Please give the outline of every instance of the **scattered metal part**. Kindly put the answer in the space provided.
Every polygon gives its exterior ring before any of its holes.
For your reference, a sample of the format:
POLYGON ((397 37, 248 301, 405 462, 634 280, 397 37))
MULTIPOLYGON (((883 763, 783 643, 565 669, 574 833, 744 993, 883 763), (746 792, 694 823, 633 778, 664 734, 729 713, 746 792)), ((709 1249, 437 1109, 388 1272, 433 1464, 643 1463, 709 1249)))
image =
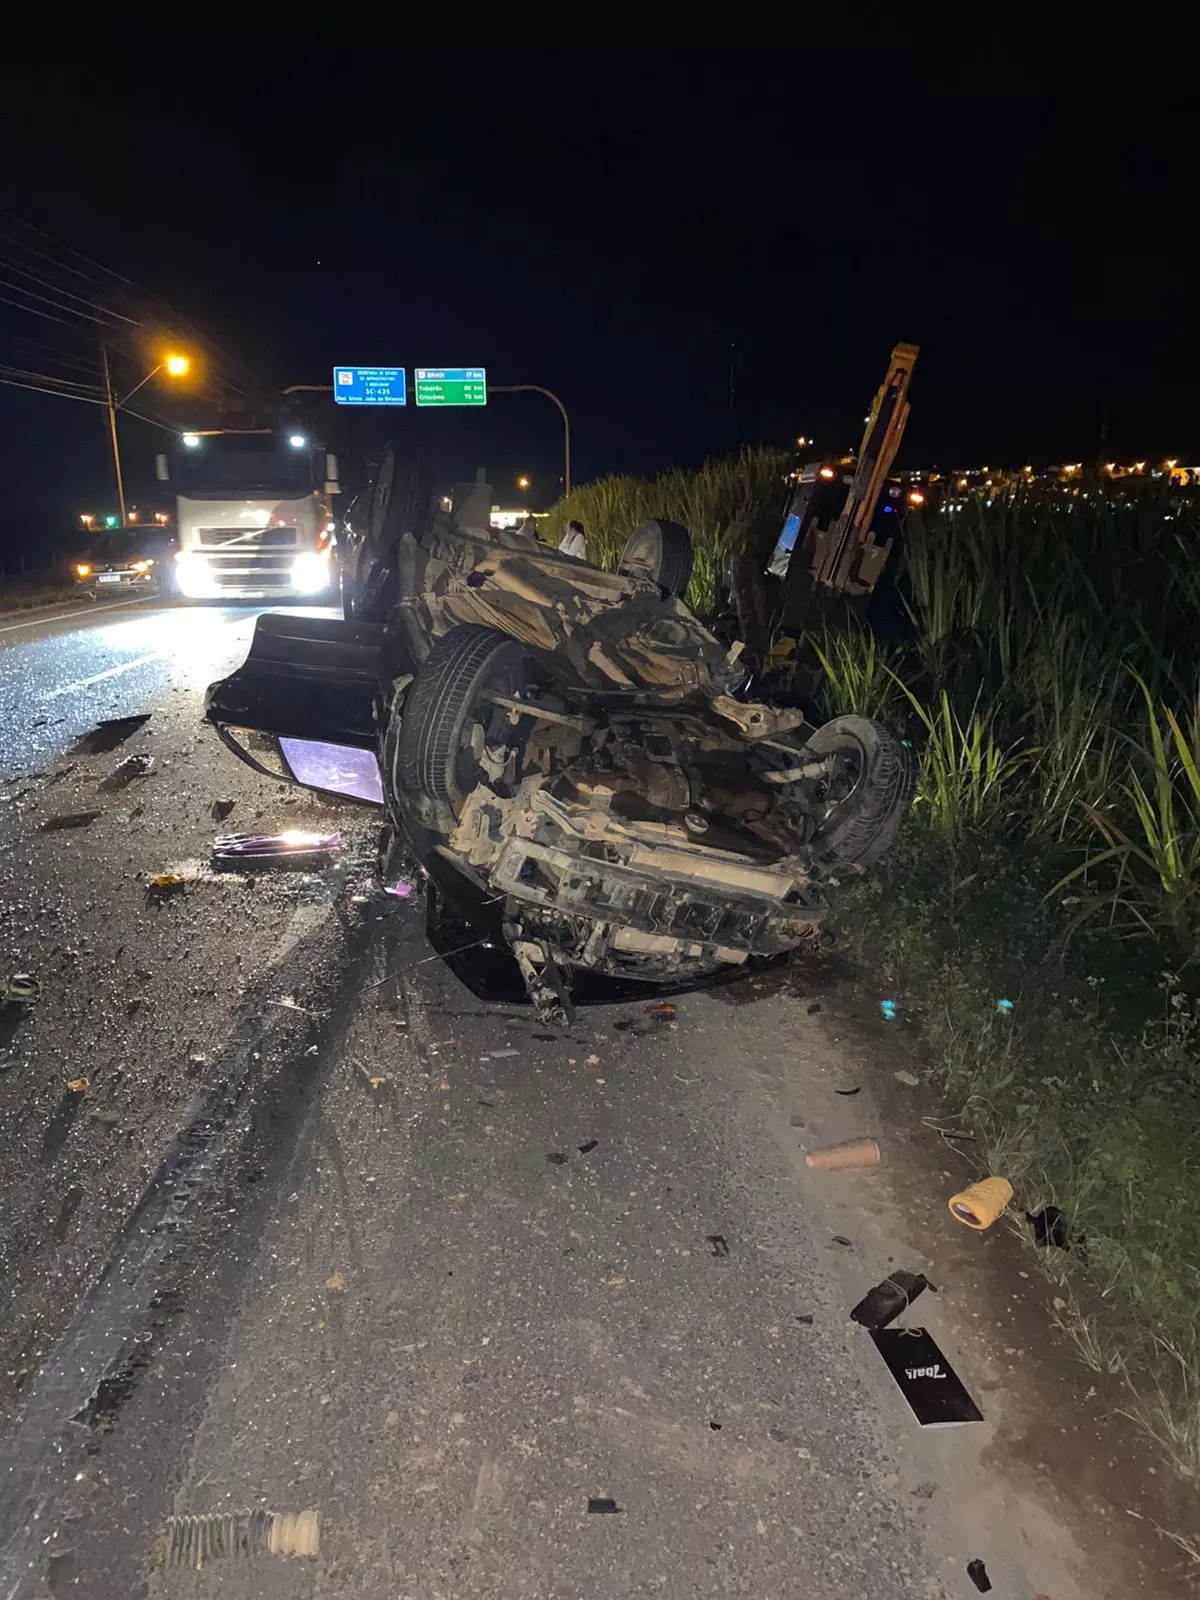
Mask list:
POLYGON ((711 1254, 715 1257, 727 1257, 729 1253, 729 1247, 725 1237, 718 1234, 704 1236, 712 1248, 711 1254))
MULTIPOLYGON (((375 980, 363 986, 364 991, 380 986, 414 968, 432 961, 443 959, 446 953, 440 952, 427 957, 426 956, 397 969, 379 980, 375 980)), ((460 954, 489 943, 486 939, 479 939, 460 947, 448 954, 460 954)))
POLYGON ((849 1249, 853 1249, 854 1245, 852 1240, 845 1236, 840 1234, 833 1234, 831 1237, 831 1242, 836 1245, 849 1249))
POLYGON ((314 1556, 320 1552, 320 1517, 316 1510, 285 1514, 256 1510, 189 1515, 170 1516, 156 1543, 156 1559, 160 1565, 201 1570, 206 1562, 225 1558, 246 1559, 262 1554, 314 1556))
POLYGON ((47 819, 38 825, 37 832, 44 833, 82 828, 89 826, 103 814, 100 810, 87 810, 81 812, 62 814, 47 819))
POLYGON ((210 815, 213 821, 222 822, 228 818, 235 806, 235 801, 231 799, 218 799, 213 801, 210 810, 210 815))
POLYGON ((509 1047, 489 1051, 488 1056, 493 1059, 500 1059, 517 1057, 520 1053, 518 1049, 509 1047))
POLYGON ((105 792, 115 792, 121 790, 137 779, 147 776, 154 769, 155 759, 151 754, 135 753, 124 758, 109 776, 102 780, 98 788, 105 792))
POLYGON ((862 1086, 859 1085, 849 1089, 836 1089, 835 1093, 840 1096, 845 1097, 852 1097, 858 1095, 861 1091, 862 1086))
POLYGON ((982 1593, 991 1592, 992 1584, 986 1570, 984 1563, 981 1559, 976 1558, 967 1565, 967 1573, 977 1590, 982 1593))
POLYGON ((805 1314, 795 1314, 795 1320, 799 1323, 806 1326, 814 1326, 814 1315, 810 1313, 805 1314))
POLYGON ((588 1154, 597 1147, 599 1141, 593 1138, 589 1140, 577 1147, 580 1154, 588 1154))
POLYGON ((244 834, 220 836, 213 842, 212 859, 216 862, 281 859, 292 860, 331 855, 342 848, 341 833, 323 834, 290 828, 276 835, 256 835, 244 834))
POLYGON ((618 1514, 623 1510, 612 1497, 590 1497, 586 1508, 589 1514, 618 1514))
POLYGON ((870 1330, 885 1328, 908 1308, 930 1284, 924 1275, 897 1270, 868 1292, 849 1313, 851 1320, 870 1330))

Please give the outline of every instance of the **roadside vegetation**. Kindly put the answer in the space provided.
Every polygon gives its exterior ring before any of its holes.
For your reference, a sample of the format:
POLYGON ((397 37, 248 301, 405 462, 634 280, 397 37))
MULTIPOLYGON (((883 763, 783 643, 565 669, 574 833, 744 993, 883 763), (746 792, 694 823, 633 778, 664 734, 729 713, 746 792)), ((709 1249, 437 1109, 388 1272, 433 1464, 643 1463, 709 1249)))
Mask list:
POLYGON ((1062 1288, 1054 1303, 1087 1362, 1128 1378, 1130 1407, 1183 1474, 1200 1478, 1200 1205, 1200 515, 1185 498, 1153 488, 1126 503, 1081 496, 971 503, 956 515, 908 520, 901 596, 910 627, 888 650, 864 632, 822 641, 825 710, 858 709, 906 725, 920 758, 916 806, 898 847, 859 895, 858 934, 899 1005, 920 1019, 937 1073, 981 1145, 981 1161, 1015 1183, 1020 1213, 1055 1204, 1067 1215, 1069 1248, 1040 1251, 1062 1288))
MULTIPOLYGON (((907 521, 898 596, 905 625, 884 642, 865 629, 816 639, 823 711, 873 714, 904 728, 919 754, 918 799, 898 845, 851 897, 844 928, 903 1017, 920 1024, 932 1073, 975 1143, 980 1165, 1014 1182, 1014 1219, 1052 1205, 1066 1213, 1068 1247, 1037 1250, 1058 1284, 1053 1305, 1088 1364, 1128 1380, 1129 1408, 1183 1475, 1200 1479, 1200 802, 1200 512, 1184 495, 1155 486, 1119 504, 1088 493, 1007 499, 907 521)), ((721 558, 732 549, 764 548, 782 516, 781 457, 749 450, 738 459, 644 483, 617 477, 580 489, 554 509, 551 522, 578 516, 608 565, 635 523, 658 513, 689 524, 697 541, 697 574, 688 598, 700 612, 714 611, 721 558)))
POLYGON ((760 447, 745 447, 738 455, 710 461, 697 471, 669 470, 650 480, 614 475, 577 488, 550 509, 544 536, 555 544, 567 520, 579 520, 585 526, 589 559, 610 570, 615 569, 627 537, 640 523, 656 517, 677 521, 690 530, 696 557, 686 602, 701 616, 711 615, 717 605, 722 567, 727 556, 754 548, 779 527, 783 480, 793 460, 787 452, 760 447))

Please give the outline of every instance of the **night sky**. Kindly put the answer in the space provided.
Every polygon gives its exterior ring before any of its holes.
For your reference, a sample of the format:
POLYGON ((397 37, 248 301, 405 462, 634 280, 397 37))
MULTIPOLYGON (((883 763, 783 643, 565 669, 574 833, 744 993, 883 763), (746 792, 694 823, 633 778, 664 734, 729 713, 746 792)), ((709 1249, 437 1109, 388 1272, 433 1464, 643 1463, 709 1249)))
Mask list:
MULTIPOLYGON (((4 207, 159 298, 267 384, 329 381, 333 362, 486 366, 491 382, 536 382, 558 391, 572 414, 575 479, 689 463, 744 442, 812 436, 829 451, 850 447, 897 339, 922 345, 904 459, 913 465, 1096 459, 1107 394, 1109 457, 1200 455, 1194 398, 1200 337, 1187 218, 1193 208, 1195 132, 1185 53, 1161 39, 1094 43, 1012 21, 993 36, 848 23, 783 32, 734 9, 659 26, 608 9, 504 19, 482 30, 465 13, 439 37, 417 35, 408 9, 394 28, 331 13, 315 28, 305 12, 254 23, 209 11, 137 25, 98 15, 6 83, 4 207)), ((0 538, 9 550, 45 548, 81 511, 113 504, 101 409, 0 386, 6 467, 0 538)), ((528 470, 541 504, 553 499, 561 466, 559 418, 546 401, 496 396, 484 415, 408 416, 444 481, 486 464, 500 489, 528 470)), ((36 348, 93 360, 95 339, 0 305, 0 363, 37 369, 36 348)), ((151 502, 154 428, 122 422, 130 499, 151 502)), ((176 421, 190 420, 187 400, 156 386, 152 404, 176 421)), ((387 425, 377 414, 347 423, 365 450, 387 425)))

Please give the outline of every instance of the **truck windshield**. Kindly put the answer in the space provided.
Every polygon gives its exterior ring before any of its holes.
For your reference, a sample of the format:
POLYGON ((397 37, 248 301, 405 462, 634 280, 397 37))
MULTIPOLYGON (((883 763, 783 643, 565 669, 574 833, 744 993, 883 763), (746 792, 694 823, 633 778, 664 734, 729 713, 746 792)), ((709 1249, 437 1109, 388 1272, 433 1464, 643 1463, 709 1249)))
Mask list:
POLYGON ((294 498, 309 494, 314 488, 311 449, 292 447, 286 439, 270 434, 230 434, 200 435, 195 446, 180 445, 172 456, 172 478, 181 496, 200 498, 230 498, 259 494, 294 498))

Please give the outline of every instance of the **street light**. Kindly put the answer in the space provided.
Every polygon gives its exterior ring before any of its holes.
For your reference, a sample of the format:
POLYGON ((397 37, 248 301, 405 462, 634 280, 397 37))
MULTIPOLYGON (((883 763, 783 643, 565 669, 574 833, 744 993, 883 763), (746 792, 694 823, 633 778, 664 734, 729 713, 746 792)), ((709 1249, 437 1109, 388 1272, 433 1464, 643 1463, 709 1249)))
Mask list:
POLYGON ((522 475, 517 478, 516 483, 518 488, 523 491, 530 489, 530 479, 526 476, 522 475))
POLYGON ((86 528, 90 529, 95 521, 95 514, 80 514, 80 523, 86 528))
POLYGON ((108 413, 118 500, 120 509, 120 525, 125 526, 127 521, 116 419, 116 411, 126 404, 132 396, 161 371, 165 370, 172 377, 182 377, 189 371, 190 359, 180 353, 169 353, 129 391, 118 401, 114 395, 112 385, 106 344, 102 342, 101 347, 105 392, 105 402, 108 413))
POLYGON ((570 453, 570 429, 568 413, 560 398, 552 391, 542 386, 529 384, 499 385, 487 384, 487 393, 503 393, 536 392, 551 400, 557 408, 562 418, 564 430, 564 493, 570 494, 571 484, 570 453))

